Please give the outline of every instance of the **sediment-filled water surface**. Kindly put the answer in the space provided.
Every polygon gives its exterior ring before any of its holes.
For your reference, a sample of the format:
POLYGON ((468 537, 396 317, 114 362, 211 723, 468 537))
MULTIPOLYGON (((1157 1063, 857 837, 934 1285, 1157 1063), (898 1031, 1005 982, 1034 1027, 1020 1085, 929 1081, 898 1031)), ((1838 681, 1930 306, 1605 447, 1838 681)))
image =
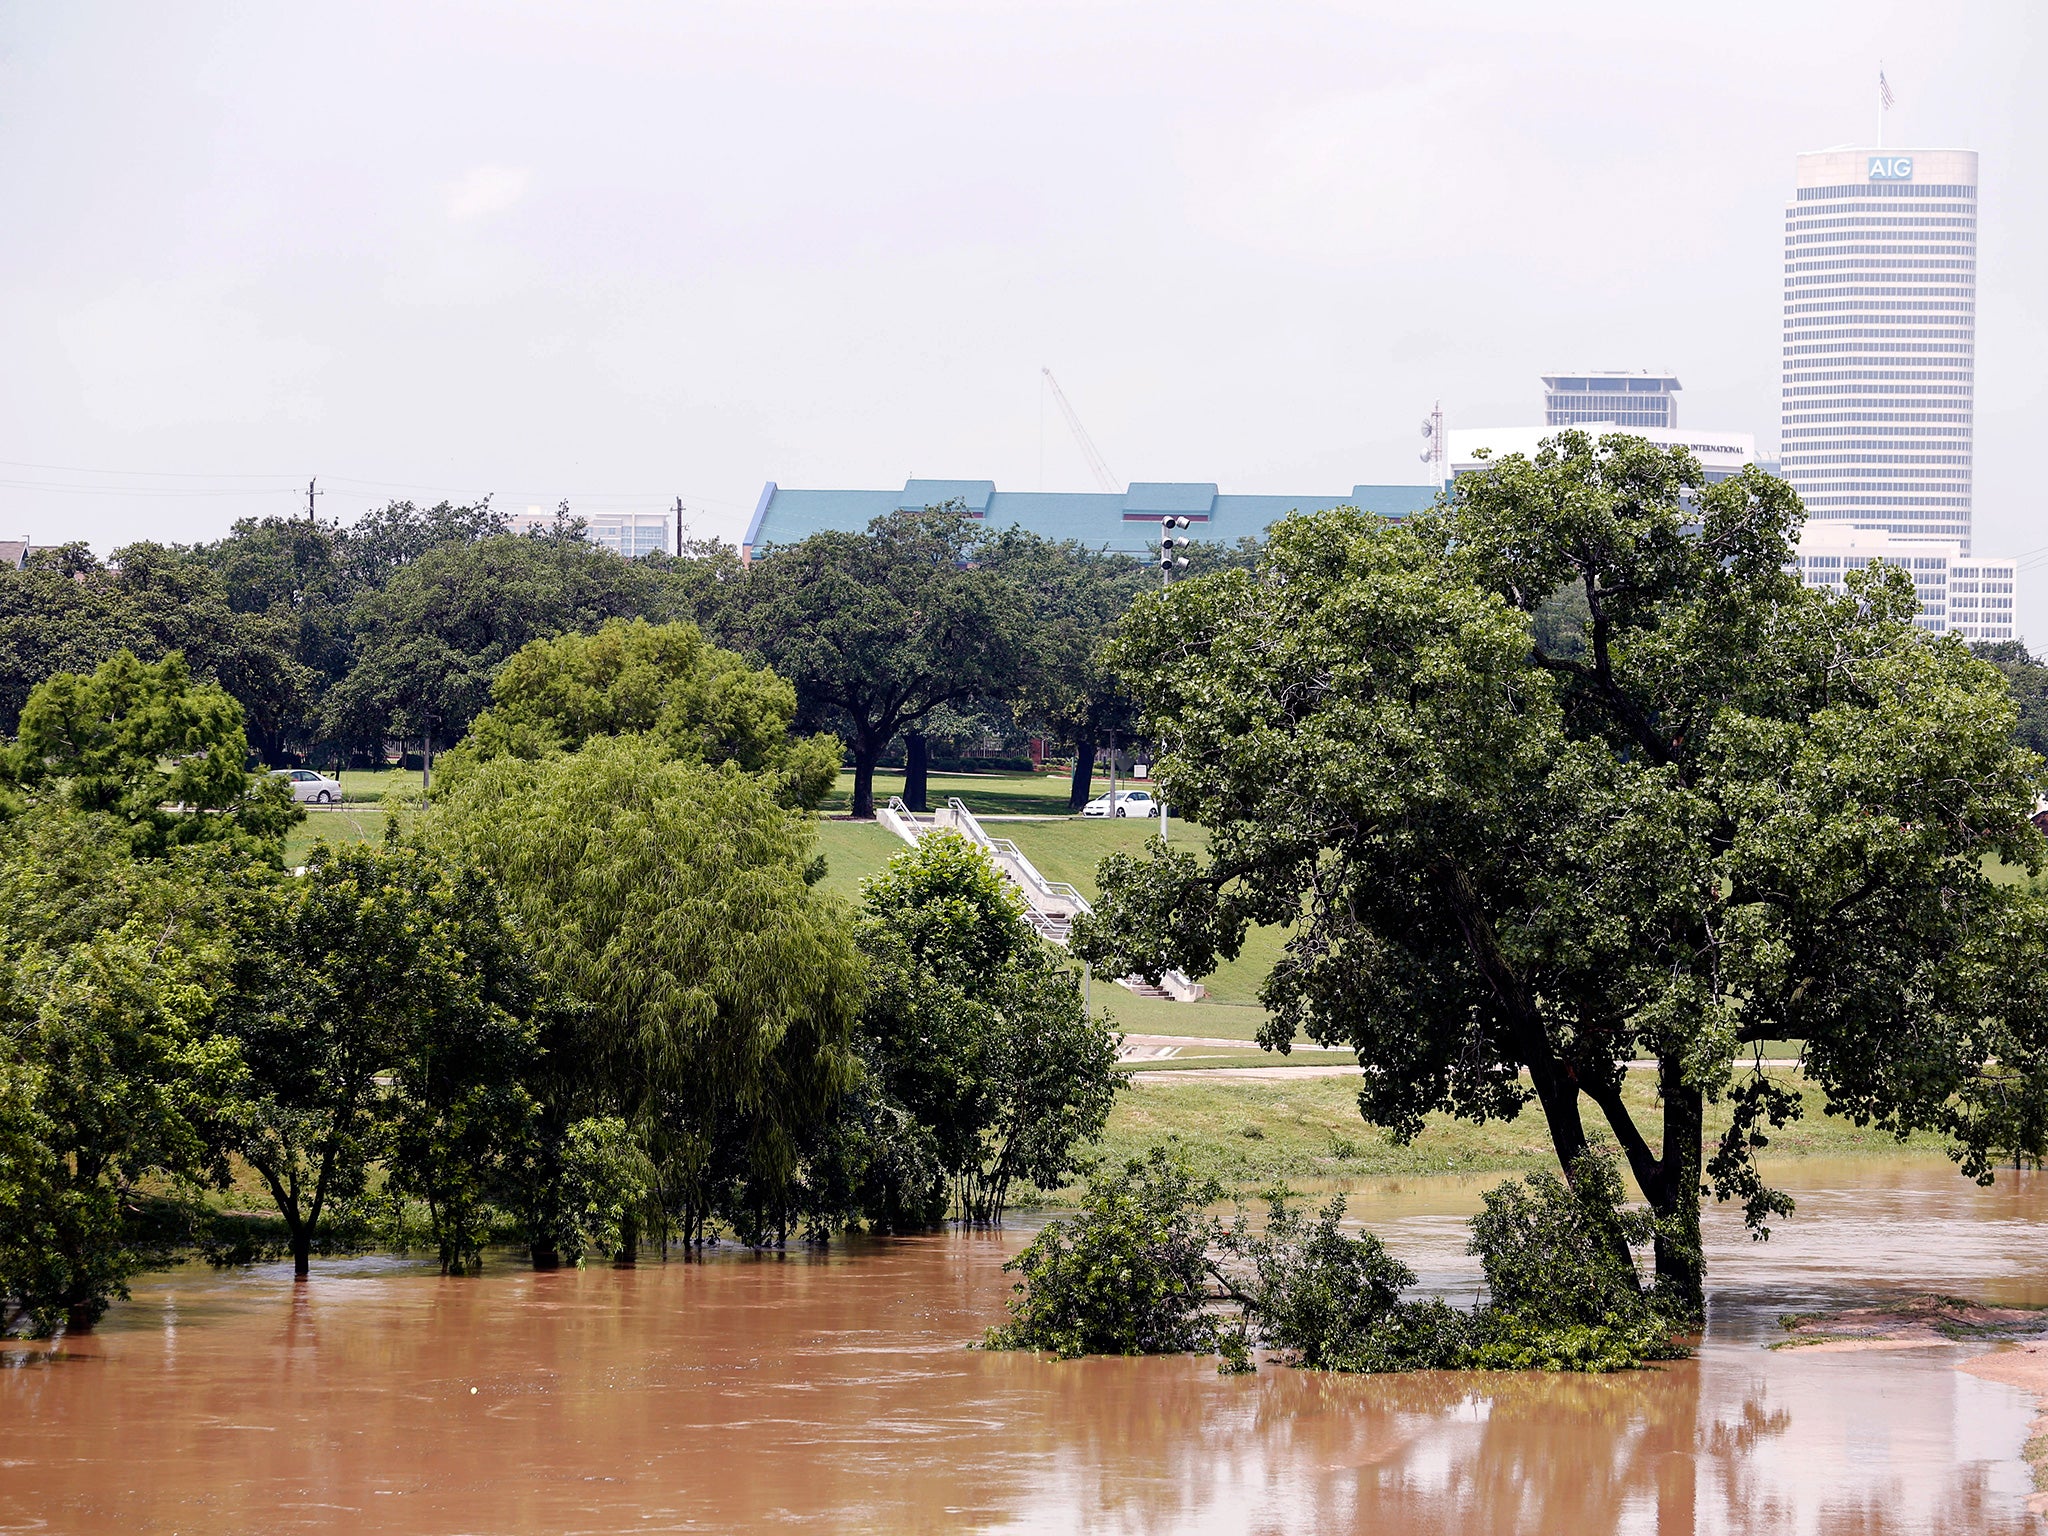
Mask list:
MULTIPOLYGON (((1925 1289, 2012 1303, 2048 1303, 2048 1179, 2009 1176, 1982 1192, 1941 1166, 1870 1162, 1801 1168, 1791 1179, 1801 1211, 1758 1246, 1723 1212, 1711 1217, 1711 1324, 1696 1361, 1613 1377, 1472 1376, 1336 1377, 1265 1365, 1253 1378, 1220 1378, 1211 1359, 1053 1361, 966 1349, 999 1314, 1010 1279, 1000 1269, 1029 1230, 842 1244, 829 1251, 536 1275, 507 1260, 479 1279, 443 1279, 414 1263, 370 1259, 322 1264, 305 1286, 277 1268, 220 1275, 197 1266, 142 1277, 97 1333, 55 1347, 9 1345, 0 1379, 0 1530, 68 1532, 570 1532, 759 1530, 1497 1533, 2035 1533, 2022 1447, 2033 1406, 2025 1394, 1956 1369, 1980 1344, 1825 1353, 1770 1349, 1782 1314, 1925 1289)), ((1444 1180, 1359 1191, 1351 1206, 1438 1289, 1469 1293, 1475 1272, 1460 1250, 1478 1185, 1444 1180)))

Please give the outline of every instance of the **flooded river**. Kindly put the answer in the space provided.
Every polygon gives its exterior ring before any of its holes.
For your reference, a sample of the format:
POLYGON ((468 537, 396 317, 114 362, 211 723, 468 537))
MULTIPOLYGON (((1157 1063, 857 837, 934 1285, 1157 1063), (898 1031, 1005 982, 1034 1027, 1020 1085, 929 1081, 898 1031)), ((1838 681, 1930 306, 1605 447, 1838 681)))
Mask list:
MULTIPOLYGON (((1265 1365, 1254 1378, 1220 1378, 1209 1359, 1051 1361, 963 1348, 999 1316, 1008 1281, 999 1268, 1028 1232, 857 1243, 830 1252, 534 1275, 507 1263, 478 1280, 444 1280, 409 1262, 326 1263, 300 1288, 280 1269, 218 1275, 199 1267, 143 1277, 98 1333, 51 1351, 10 1347, 0 1379, 0 1530, 68 1532, 571 1532, 752 1530, 1498 1533, 2035 1533, 2021 1449, 2033 1407, 2021 1392, 1960 1373, 1964 1345, 1830 1354, 1769 1350, 1780 1314, 1926 1288, 2004 1302, 2048 1303, 2048 1180, 2030 1176, 1978 1192, 1947 1166, 1808 1165, 1791 1180, 1802 1209, 1766 1246, 1750 1245, 1726 1215, 1713 1217, 1711 1322, 1698 1360, 1618 1377, 1332 1377, 1265 1365)), ((1476 1273, 1459 1250, 1479 1185, 1445 1180, 1361 1191, 1352 1206, 1439 1290, 1468 1295, 1476 1273)))

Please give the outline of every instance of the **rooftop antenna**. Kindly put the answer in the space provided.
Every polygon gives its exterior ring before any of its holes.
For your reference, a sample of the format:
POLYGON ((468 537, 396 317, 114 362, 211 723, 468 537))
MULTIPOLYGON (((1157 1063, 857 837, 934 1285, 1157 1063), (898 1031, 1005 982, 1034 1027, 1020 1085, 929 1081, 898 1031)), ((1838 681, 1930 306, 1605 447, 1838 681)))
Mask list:
POLYGON ((1043 367, 1042 373, 1100 489, 1105 492, 1118 493, 1122 488, 1111 473, 1099 451, 1072 407, 1049 367, 1043 367))

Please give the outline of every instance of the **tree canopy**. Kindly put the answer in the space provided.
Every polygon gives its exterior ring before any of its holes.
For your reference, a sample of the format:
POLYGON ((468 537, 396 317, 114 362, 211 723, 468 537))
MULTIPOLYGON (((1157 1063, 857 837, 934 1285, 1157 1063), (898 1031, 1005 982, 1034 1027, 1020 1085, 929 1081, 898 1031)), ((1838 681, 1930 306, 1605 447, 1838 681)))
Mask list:
POLYGON ((32 801, 47 801, 118 818, 140 855, 158 856, 174 845, 234 838, 273 842, 302 815, 280 783, 245 773, 247 746, 240 704, 218 685, 195 683, 179 652, 151 666, 123 650, 88 675, 60 672, 35 688, 23 708, 19 736, 0 756, 0 786, 32 801))
POLYGON ((1090 1017, 1071 965, 1042 942, 1024 919, 1021 899, 980 850, 955 834, 926 836, 865 885, 860 943, 868 962, 868 994, 861 1024, 872 1091, 930 1133, 933 1181, 926 1189, 866 1202, 905 1211, 943 1212, 943 1179, 953 1181, 952 1205, 973 1221, 1000 1221, 1013 1185, 1055 1187, 1079 1169, 1078 1152, 1101 1132, 1120 1081, 1114 1069, 1118 1039, 1105 1017, 1090 1017))
POLYGON ((1297 1031, 1358 1050, 1365 1118, 1412 1137, 1428 1112, 1511 1118, 1533 1097, 1567 1171, 1589 1147, 1586 1102, 1605 1120, 1658 1219, 1656 1267, 1676 1306, 1699 1305, 1698 1190, 1741 1199, 1756 1224, 1791 1204, 1759 1179, 1752 1156, 1798 1102, 1754 1057, 1761 1041, 1797 1039, 1832 1109, 1903 1132, 1928 1125, 1971 1134, 1958 1106, 1994 1051, 1988 1019, 2020 1017, 1983 948, 2028 924, 2024 895, 1986 878, 1986 857, 2038 868, 2042 845, 2026 819, 2041 785, 2041 760, 2011 743, 2012 705, 1995 669, 1916 627, 1904 573, 1876 568, 1843 597, 1803 588, 1785 570, 1801 511, 1791 489, 1755 470, 1710 486, 1690 456, 1625 437, 1562 433, 1533 458, 1504 458, 1407 526, 1341 510, 1280 523, 1256 567, 1191 581, 1137 604, 1111 657, 1139 684, 1148 729, 1170 748, 1158 771, 1165 795, 1209 829, 1207 859, 1179 850, 1105 862, 1103 903, 1077 933, 1077 952, 1124 969, 1208 971, 1258 922, 1293 930, 1264 990, 1267 1042, 1284 1050, 1297 1031), (1643 1058, 1655 1064, 1663 1110, 1662 1144, 1623 1102, 1624 1075, 1643 1058), (1554 651, 1535 643, 1531 617, 1579 583, 1586 617, 1554 651), (1702 1165, 1705 1102, 1732 1099, 1733 1125, 1702 1165))
POLYGON ((892 740, 942 706, 982 694, 1004 695, 1015 686, 1029 653, 1029 616, 1012 583, 978 563, 982 537, 969 519, 950 509, 878 517, 864 534, 827 532, 757 555, 749 571, 737 626, 748 648, 795 685, 805 722, 833 726, 845 734, 854 765, 853 815, 873 817, 873 769, 892 740))
POLYGON ((771 775, 785 804, 811 809, 820 803, 836 779, 842 748, 831 734, 793 741, 789 731, 797 710, 791 684, 765 668, 751 668, 739 654, 708 644, 694 624, 611 620, 594 632, 529 642, 498 670, 491 684, 493 704, 477 717, 459 751, 464 763, 505 755, 537 758, 551 751, 576 751, 593 737, 645 732, 683 763, 733 763, 747 772, 771 775))
MULTIPOLYGON (((544 976, 542 1045, 552 1070, 537 1086, 548 1156, 559 1157, 574 1124, 614 1116, 629 1129, 655 1174, 653 1217, 679 1216, 686 1241, 698 1237, 716 1206, 751 1213, 773 1230, 794 1210, 800 1139, 852 1082, 851 1028, 860 1003, 858 961, 840 908, 812 888, 818 866, 808 829, 778 806, 767 783, 728 764, 715 768, 680 762, 648 735, 591 738, 580 751, 534 760, 499 757, 466 774, 428 814, 427 832, 497 883, 544 976)), ((560 1188, 538 1203, 534 1220, 545 1227, 560 1188)))

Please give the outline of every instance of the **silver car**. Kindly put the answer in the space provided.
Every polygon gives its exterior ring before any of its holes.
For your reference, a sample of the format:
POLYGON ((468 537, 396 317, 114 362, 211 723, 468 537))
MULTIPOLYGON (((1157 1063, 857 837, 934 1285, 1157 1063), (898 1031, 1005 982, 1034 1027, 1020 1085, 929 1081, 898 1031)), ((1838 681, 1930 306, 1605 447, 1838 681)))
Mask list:
POLYGON ((342 799, 342 786, 338 781, 309 769, 300 768, 274 770, 272 776, 289 780, 293 798, 296 802, 323 805, 338 805, 342 799))

